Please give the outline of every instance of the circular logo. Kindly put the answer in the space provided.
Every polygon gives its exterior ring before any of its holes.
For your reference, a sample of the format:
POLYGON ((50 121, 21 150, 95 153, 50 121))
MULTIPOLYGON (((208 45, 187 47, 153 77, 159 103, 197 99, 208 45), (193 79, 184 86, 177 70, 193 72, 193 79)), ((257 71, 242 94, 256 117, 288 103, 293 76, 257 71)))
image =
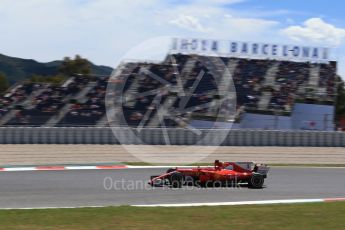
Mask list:
POLYGON ((210 155, 227 137, 236 116, 236 92, 231 75, 233 60, 221 58, 215 53, 209 55, 166 52, 163 60, 157 60, 153 61, 148 57, 151 53, 157 56, 157 50, 164 50, 159 45, 155 46, 151 44, 166 44, 167 37, 148 40, 128 52, 142 56, 140 52, 147 51, 145 59, 134 60, 125 56, 118 65, 110 77, 107 88, 106 105, 108 122, 118 142, 132 155, 143 161, 151 163, 195 163, 210 155), (148 45, 152 50, 145 49, 148 45))

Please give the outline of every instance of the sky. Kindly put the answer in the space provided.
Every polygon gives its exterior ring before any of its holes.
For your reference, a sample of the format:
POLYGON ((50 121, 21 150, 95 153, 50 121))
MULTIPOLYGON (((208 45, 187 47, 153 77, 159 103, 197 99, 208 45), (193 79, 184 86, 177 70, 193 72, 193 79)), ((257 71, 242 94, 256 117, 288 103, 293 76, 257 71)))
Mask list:
POLYGON ((337 0, 226 0, 48 0, 28 0, 22 1, 0 0, 0 53, 11 56, 34 59, 43 62, 61 59, 66 56, 72 56, 79 54, 95 63, 115 67, 117 62, 132 48, 146 40, 161 36, 171 36, 204 38, 289 44, 311 45, 332 47, 334 59, 339 62, 338 73, 345 78, 345 15, 343 11, 345 7, 345 1, 337 0))

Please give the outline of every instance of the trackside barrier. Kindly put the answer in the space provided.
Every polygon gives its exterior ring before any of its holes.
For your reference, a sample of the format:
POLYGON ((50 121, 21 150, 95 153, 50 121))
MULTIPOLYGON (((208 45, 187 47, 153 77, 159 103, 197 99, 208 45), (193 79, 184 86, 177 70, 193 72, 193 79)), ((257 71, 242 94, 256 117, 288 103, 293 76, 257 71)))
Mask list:
POLYGON ((108 127, 11 127, 0 127, 0 144, 117 144, 121 143, 126 144, 136 144, 163 145, 167 143, 167 138, 170 145, 213 145, 234 146, 299 146, 322 147, 345 147, 345 132, 304 131, 247 130, 221 130, 217 129, 209 130, 205 129, 198 133, 185 129, 167 129, 164 131, 161 129, 147 128, 139 130, 126 128, 114 128, 117 135, 114 135, 113 130, 108 127), (218 140, 224 140, 222 143, 218 140))

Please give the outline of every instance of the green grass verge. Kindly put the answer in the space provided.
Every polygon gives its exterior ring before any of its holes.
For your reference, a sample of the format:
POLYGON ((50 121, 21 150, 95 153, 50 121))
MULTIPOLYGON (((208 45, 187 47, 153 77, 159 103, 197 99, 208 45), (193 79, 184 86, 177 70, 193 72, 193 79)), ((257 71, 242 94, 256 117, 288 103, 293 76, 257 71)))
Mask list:
POLYGON ((309 229, 317 230, 332 229, 345 229, 344 220, 345 206, 345 202, 338 202, 336 203, 312 203, 306 204, 239 206, 201 207, 171 208, 141 208, 125 206, 119 207, 95 208, 65 209, 29 210, 4 210, 0 211, 0 229, 11 229, 22 230, 36 229, 34 230, 47 229, 53 230, 60 229, 124 229, 128 230, 133 229, 175 229, 234 229, 238 230, 245 229, 267 230, 268 229, 282 230, 309 229))

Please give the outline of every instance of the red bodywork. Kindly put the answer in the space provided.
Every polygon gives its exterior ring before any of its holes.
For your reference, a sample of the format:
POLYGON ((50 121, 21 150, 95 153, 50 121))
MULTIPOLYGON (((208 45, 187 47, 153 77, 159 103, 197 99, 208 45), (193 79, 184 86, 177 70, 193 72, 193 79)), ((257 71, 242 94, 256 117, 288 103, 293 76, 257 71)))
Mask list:
MULTIPOLYGON (((216 161, 214 167, 204 167, 182 168, 174 168, 174 171, 166 173, 156 177, 151 178, 150 184, 154 184, 155 181, 167 179, 171 174, 177 172, 181 173, 184 177, 189 176, 203 183, 211 181, 247 181, 251 178, 254 173, 257 173, 257 170, 252 170, 250 164, 251 166, 252 162, 244 163, 249 165, 247 165, 247 169, 234 162, 226 162, 222 163, 216 161)), ((269 167, 264 166, 267 170, 264 175, 265 178, 269 167)))

